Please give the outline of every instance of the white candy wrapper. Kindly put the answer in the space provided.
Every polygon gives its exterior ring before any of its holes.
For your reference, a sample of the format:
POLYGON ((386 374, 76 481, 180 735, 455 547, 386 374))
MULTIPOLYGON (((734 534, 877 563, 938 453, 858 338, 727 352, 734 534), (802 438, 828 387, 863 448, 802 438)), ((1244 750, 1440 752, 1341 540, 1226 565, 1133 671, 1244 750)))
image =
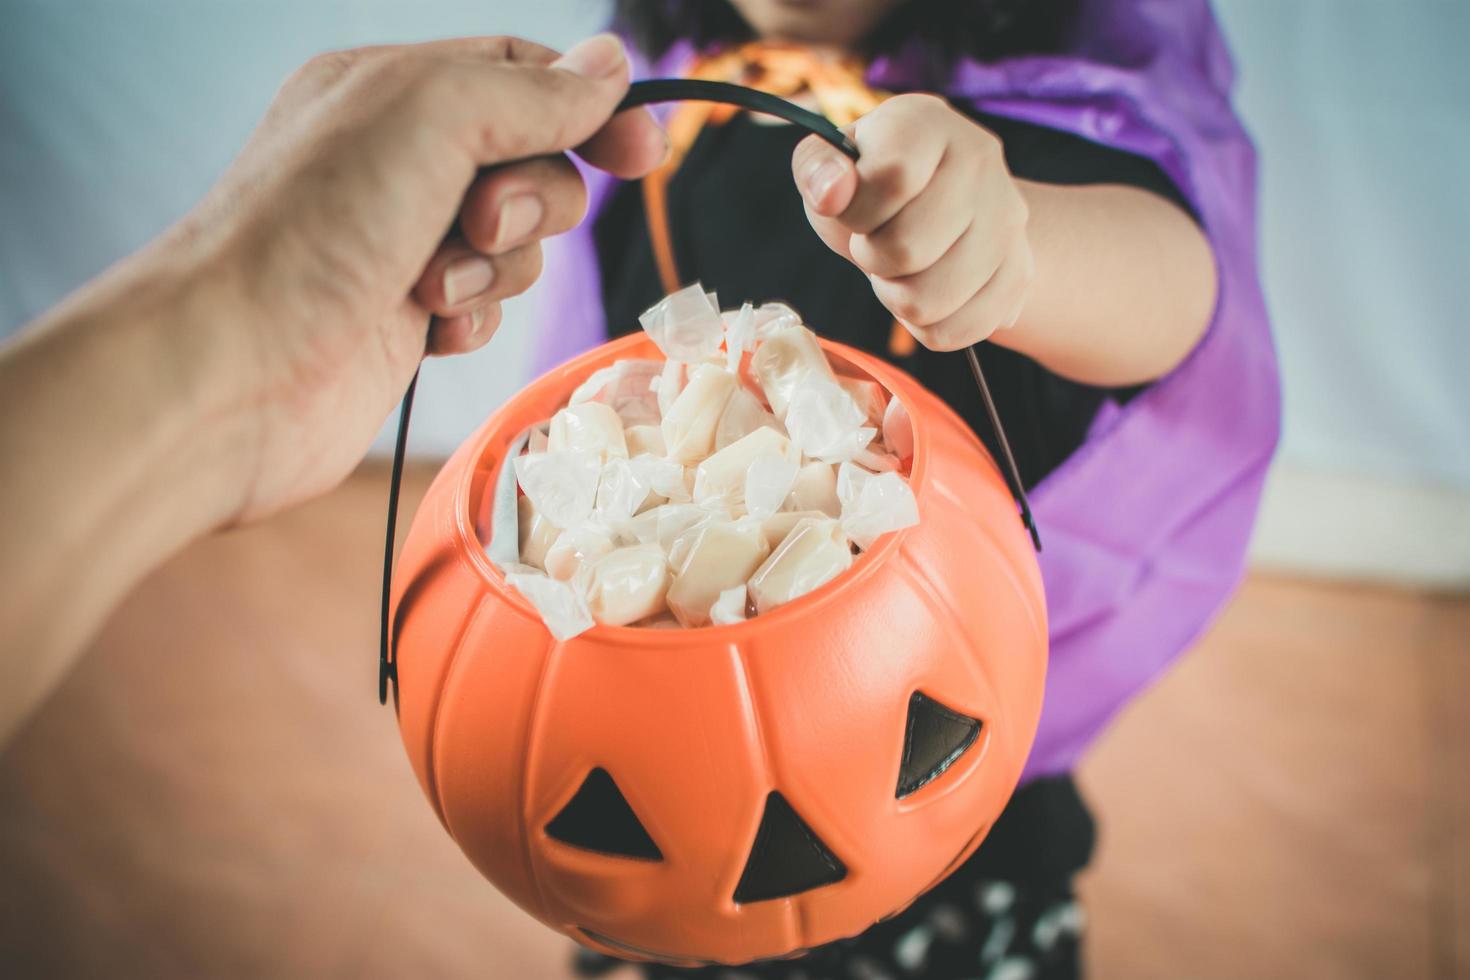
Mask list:
POLYGON ((736 385, 736 376, 718 366, 701 365, 693 371, 688 383, 666 412, 662 422, 662 432, 669 458, 685 464, 697 462, 710 454, 713 448, 714 432, 728 400, 736 385))
POLYGON ((725 314, 725 337, 727 370, 738 372, 744 352, 754 350, 756 338, 756 318, 753 306, 747 301, 738 312, 725 314))
POLYGON ((781 507, 789 495, 796 480, 799 470, 799 463, 789 456, 768 453, 757 457, 749 464, 745 476, 744 503, 747 514, 754 519, 763 520, 775 514, 781 507))
POLYGON ((826 520, 831 516, 821 511, 812 510, 808 511, 781 511, 762 520, 762 531, 768 545, 773 551, 777 549, 798 523, 807 519, 826 520))
POLYGON ((586 562, 612 551, 615 546, 615 536, 611 529, 599 524, 588 522, 565 529, 547 550, 544 563, 548 576, 561 581, 571 581, 586 562))
POLYGON ((552 579, 528 566, 522 566, 506 575, 507 583, 522 593, 537 610, 545 626, 557 640, 568 640, 591 628, 594 622, 586 602, 578 591, 570 584, 552 579))
POLYGON ((742 584, 721 592, 710 610, 710 618, 713 625, 728 625, 746 621, 747 588, 742 584))
POLYGON ((896 472, 901 469, 901 462, 897 456, 887 452, 877 450, 871 445, 853 456, 851 462, 873 472, 896 472))
POLYGON ((678 463, 655 455, 645 454, 634 457, 630 462, 633 470, 640 481, 647 483, 653 494, 667 501, 676 503, 687 502, 690 498, 686 470, 678 463))
POLYGON ((608 405, 597 402, 586 402, 576 405, 571 405, 557 412, 552 418, 549 431, 548 453, 585 450, 597 452, 605 459, 615 457, 628 457, 621 417, 608 405))
POLYGON ((778 302, 768 302, 755 309, 754 328, 758 339, 763 340, 789 326, 802 324, 800 316, 788 305, 778 302))
POLYGON ((731 519, 727 512, 712 510, 692 504, 667 504, 652 508, 635 517, 630 525, 631 534, 641 543, 657 544, 665 554, 670 556, 670 567, 677 568, 679 563, 672 560, 677 544, 689 530, 717 521, 727 521, 731 519))
POLYGON ((887 404, 882 422, 882 435, 885 446, 901 460, 911 459, 914 453, 914 440, 911 420, 906 408, 898 397, 893 397, 887 404))
POLYGON ((636 545, 616 549, 588 562, 583 586, 590 615, 599 623, 621 626, 654 616, 665 610, 665 598, 669 584, 667 561, 662 550, 654 545, 636 545))
POLYGON ((694 500, 698 503, 722 502, 733 506, 743 502, 748 470, 757 458, 770 455, 796 463, 799 458, 789 439, 772 429, 761 427, 704 460, 697 466, 693 491, 694 500))
POLYGON ((596 371, 573 392, 567 404, 576 405, 590 401, 607 404, 623 417, 625 425, 636 424, 627 420, 630 413, 642 419, 651 409, 653 421, 657 422, 658 414, 650 383, 660 375, 666 362, 652 359, 623 359, 596 371))
POLYGON ((702 361, 718 353, 723 339, 724 325, 718 307, 714 304, 712 294, 707 293, 696 283, 667 296, 640 316, 639 320, 648 335, 669 360, 688 362, 702 361))
POLYGON ((518 517, 519 556, 521 563, 544 571, 546 553, 561 534, 561 530, 556 527, 539 512, 528 496, 520 496, 517 501, 518 517))
POLYGON ((614 530, 621 530, 632 517, 642 509, 653 490, 647 463, 639 463, 623 458, 613 458, 604 464, 600 477, 594 511, 597 519, 614 530))
POLYGON ((875 381, 838 375, 836 379, 840 387, 850 395, 864 415, 867 423, 875 427, 880 426, 885 412, 886 400, 883 388, 875 381))
POLYGON ((836 493, 836 473, 833 465, 819 461, 810 461, 801 466, 784 508, 793 511, 820 511, 833 518, 840 516, 841 505, 836 493))
POLYGON ((665 298, 640 319, 666 359, 625 359, 591 373, 550 421, 531 428, 528 453, 512 461, 524 496, 517 501, 520 562, 507 569, 508 579, 535 605, 555 637, 568 639, 597 622, 646 628, 686 628, 737 623, 809 593, 852 566, 854 549, 918 520, 917 501, 902 474, 913 454, 912 424, 902 404, 874 380, 836 374, 817 338, 790 308, 777 302, 720 313, 716 297, 695 285, 665 298), (740 372, 749 353, 749 374, 740 372))
POLYGON ((566 528, 581 523, 591 514, 596 498, 602 460, 598 451, 576 450, 522 455, 515 458, 514 465, 519 485, 543 516, 557 527, 566 528))
POLYGON ((710 609, 723 591, 745 583, 766 556, 768 550, 759 523, 751 521, 734 522, 715 522, 694 532, 694 539, 688 546, 682 562, 674 565, 675 575, 667 596, 669 608, 685 627, 703 626, 710 622, 710 609))
POLYGON ((785 430, 778 419, 764 408, 754 394, 742 387, 736 387, 727 402, 716 429, 715 438, 715 450, 719 451, 761 427, 767 427, 785 435, 785 430))
POLYGON ((793 443, 803 455, 830 463, 836 463, 851 459, 871 442, 877 429, 863 425, 867 418, 848 392, 832 380, 815 375, 806 375, 791 396, 785 418, 786 427, 793 443))
POLYGON ((655 401, 661 417, 667 414, 674 402, 682 391, 687 379, 687 366, 678 361, 669 360, 664 362, 661 373, 650 381, 650 391, 654 393, 655 401))
POLYGON ((785 325, 766 336, 758 346, 751 362, 751 370, 758 382, 773 413, 785 422, 791 398, 804 383, 807 374, 833 382, 833 372, 813 333, 798 323, 785 325))
POLYGON ((851 567, 852 557, 848 539, 835 519, 808 519, 797 523, 780 545, 748 580, 748 589, 759 613, 763 614, 783 604, 814 590, 851 567))
POLYGON ((842 505, 841 526, 846 533, 860 548, 867 550, 883 534, 917 524, 919 519, 917 503, 911 488, 897 473, 891 472, 875 475, 851 463, 844 463, 838 468, 837 493, 842 505))

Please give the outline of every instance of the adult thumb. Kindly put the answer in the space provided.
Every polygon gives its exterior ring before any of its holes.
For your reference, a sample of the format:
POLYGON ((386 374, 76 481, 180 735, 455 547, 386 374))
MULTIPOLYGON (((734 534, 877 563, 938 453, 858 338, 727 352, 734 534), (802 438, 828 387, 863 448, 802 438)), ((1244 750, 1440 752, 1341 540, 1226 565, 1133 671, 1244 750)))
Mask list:
MULTIPOLYGON (((585 143, 606 127, 628 86, 630 69, 627 55, 619 38, 605 33, 583 41, 549 64, 455 62, 454 83, 446 88, 458 104, 452 108, 454 123, 468 139, 476 164, 484 166, 569 150, 585 143)), ((647 113, 626 113, 630 120, 618 119, 613 128, 622 141, 599 138, 598 142, 645 144, 661 155, 664 139, 647 113)))

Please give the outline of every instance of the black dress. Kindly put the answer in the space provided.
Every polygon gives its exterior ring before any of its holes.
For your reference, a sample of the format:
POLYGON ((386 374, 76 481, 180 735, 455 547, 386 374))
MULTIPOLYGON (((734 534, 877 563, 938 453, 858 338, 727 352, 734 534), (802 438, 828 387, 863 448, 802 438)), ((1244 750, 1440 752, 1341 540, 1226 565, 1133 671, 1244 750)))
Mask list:
MULTIPOLYGON (((977 852, 963 867, 901 914, 856 938, 820 949, 798 960, 699 970, 644 967, 649 978, 700 977, 722 980, 947 980, 991 975, 1037 980, 1078 976, 1082 913, 1072 893, 1072 879, 1090 860, 1094 823, 1069 775, 1033 781, 1018 791, 977 852)), ((893 357, 887 347, 894 318, 876 299, 863 273, 825 247, 808 225, 790 170, 791 152, 805 133, 786 125, 766 125, 742 116, 701 133, 667 188, 672 244, 681 277, 717 292, 723 306, 780 299, 790 304, 815 332, 893 361, 946 401, 997 452, 964 356, 918 349, 908 357, 893 357)), ((1035 485, 1080 446, 1098 409, 1106 399, 1126 400, 1138 390, 1098 388, 1063 379, 1021 354, 990 344, 982 346, 981 361, 1026 487, 1035 485)), ((1124 184, 1152 191, 1189 210, 1175 186, 1153 162, 1068 134, 1002 118, 974 116, 1003 140, 1009 168, 1016 177, 1057 184, 1124 184)), ((638 184, 618 186, 594 225, 605 311, 614 337, 638 329, 637 316, 662 296, 638 184)), ((583 950, 577 963, 584 974, 600 973, 618 962, 583 950)))

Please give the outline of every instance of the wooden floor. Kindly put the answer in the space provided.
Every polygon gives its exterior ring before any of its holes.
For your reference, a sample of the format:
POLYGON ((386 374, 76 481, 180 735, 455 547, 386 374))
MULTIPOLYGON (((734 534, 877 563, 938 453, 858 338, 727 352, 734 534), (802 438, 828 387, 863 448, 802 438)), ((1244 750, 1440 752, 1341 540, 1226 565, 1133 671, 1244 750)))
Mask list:
MULTIPOLYGON (((374 699, 383 474, 370 470, 327 499, 268 525, 203 542, 159 573, 116 616, 83 666, 0 759, 0 975, 8 977, 453 977, 531 980, 566 977, 566 943, 507 905, 462 859, 421 798, 398 743, 392 714, 374 699)), ((1470 600, 1253 577, 1199 649, 1128 712, 1083 767, 1084 784, 1103 824, 1100 858, 1086 881, 1092 976, 1108 978, 1470 978, 1470 600)))

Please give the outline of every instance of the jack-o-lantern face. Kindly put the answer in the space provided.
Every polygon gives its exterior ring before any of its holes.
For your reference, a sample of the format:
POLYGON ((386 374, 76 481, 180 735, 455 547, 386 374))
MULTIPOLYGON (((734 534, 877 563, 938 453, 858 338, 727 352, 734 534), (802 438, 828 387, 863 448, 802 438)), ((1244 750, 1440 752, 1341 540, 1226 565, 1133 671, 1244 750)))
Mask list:
POLYGON ((853 934, 902 908, 968 857, 1006 803, 1034 735, 1044 677, 1046 624, 1038 568, 1004 481, 964 423, 909 378, 874 359, 829 344, 829 353, 869 373, 905 402, 914 421, 915 458, 912 478, 921 524, 881 539, 843 576, 797 601, 742 624, 687 631, 597 627, 563 644, 551 640, 536 614, 486 560, 473 520, 513 436, 552 410, 589 371, 619 358, 645 356, 646 341, 628 337, 544 377, 496 415, 442 472, 416 518, 400 559, 396 617, 399 720, 415 771, 450 833, 487 877, 540 920, 610 954, 685 962, 737 963, 788 954, 853 934))

